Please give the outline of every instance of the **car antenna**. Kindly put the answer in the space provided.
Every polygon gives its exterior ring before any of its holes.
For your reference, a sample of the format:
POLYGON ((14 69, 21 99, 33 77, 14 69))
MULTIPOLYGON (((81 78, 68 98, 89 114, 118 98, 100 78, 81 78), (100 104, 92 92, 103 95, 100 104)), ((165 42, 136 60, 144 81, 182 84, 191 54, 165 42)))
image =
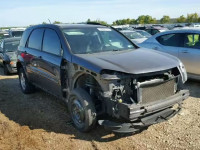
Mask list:
POLYGON ((49 18, 48 20, 51 25, 51 22, 49 18))

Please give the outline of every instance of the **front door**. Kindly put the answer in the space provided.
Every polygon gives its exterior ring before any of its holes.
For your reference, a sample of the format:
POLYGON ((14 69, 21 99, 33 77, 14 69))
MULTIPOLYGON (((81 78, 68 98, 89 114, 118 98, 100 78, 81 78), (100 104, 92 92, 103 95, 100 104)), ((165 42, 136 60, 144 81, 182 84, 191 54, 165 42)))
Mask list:
POLYGON ((61 86, 60 69, 62 59, 61 54, 61 45, 60 40, 55 30, 51 29, 45 29, 43 41, 42 52, 42 54, 39 61, 38 60, 39 66, 40 78, 42 79, 41 86, 53 94, 59 96, 61 96, 62 92, 61 91, 61 86))

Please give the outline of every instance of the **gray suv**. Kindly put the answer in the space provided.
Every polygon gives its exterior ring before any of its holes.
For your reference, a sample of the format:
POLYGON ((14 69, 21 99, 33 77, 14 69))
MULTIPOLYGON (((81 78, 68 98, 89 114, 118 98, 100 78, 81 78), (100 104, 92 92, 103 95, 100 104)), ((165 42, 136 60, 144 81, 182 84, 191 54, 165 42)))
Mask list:
POLYGON ((66 102, 74 125, 79 131, 86 132, 95 127, 96 122, 115 132, 133 132, 144 129, 153 124, 169 119, 180 111, 182 102, 189 96, 189 90, 182 90, 182 85, 187 79, 187 75, 183 64, 175 57, 164 53, 153 51, 147 51, 135 45, 121 33, 110 27, 99 25, 90 24, 56 25, 39 25, 30 27, 24 32, 19 46, 17 68, 19 76, 20 87, 25 94, 33 92, 36 86, 58 97, 66 102))
POLYGON ((3 66, 4 70, 4 74, 7 75, 11 73, 16 73, 17 71, 16 65, 17 59, 17 50, 19 45, 20 39, 21 38, 7 38, 3 39, 0 43, 0 65, 3 66))

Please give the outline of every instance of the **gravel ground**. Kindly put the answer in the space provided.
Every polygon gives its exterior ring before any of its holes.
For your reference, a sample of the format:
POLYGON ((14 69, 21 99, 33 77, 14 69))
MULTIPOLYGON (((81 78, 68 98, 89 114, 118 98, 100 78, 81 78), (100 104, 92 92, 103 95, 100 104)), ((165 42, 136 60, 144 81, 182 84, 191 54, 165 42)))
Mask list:
POLYGON ((111 149, 132 149, 141 150, 150 149, 154 150, 169 149, 171 150, 188 149, 200 150, 200 91, 199 93, 200 86, 200 82, 194 81, 187 81, 186 88, 190 89, 191 95, 184 103, 181 113, 177 115, 168 121, 154 125, 142 132, 134 135, 116 135, 104 129, 103 127, 99 126, 94 130, 87 134, 78 132, 71 124, 69 114, 67 113, 65 105, 61 103, 54 97, 40 90, 33 94, 27 95, 22 94, 19 87, 18 78, 16 75, 4 76, 0 68, 0 150, 16 150, 20 149, 24 150, 41 149, 49 150, 78 149, 83 149, 87 150, 92 149, 98 150, 111 149))

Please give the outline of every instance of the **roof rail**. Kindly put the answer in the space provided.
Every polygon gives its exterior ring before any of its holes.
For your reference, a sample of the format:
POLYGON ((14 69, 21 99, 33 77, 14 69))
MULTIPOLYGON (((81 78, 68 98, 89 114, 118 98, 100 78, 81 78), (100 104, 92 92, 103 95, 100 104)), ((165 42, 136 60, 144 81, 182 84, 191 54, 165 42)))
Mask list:
MULTIPOLYGON (((87 24, 96 25, 102 25, 102 24, 95 22, 87 22, 87 24)), ((104 26, 104 25, 103 24, 103 26, 104 26)))

